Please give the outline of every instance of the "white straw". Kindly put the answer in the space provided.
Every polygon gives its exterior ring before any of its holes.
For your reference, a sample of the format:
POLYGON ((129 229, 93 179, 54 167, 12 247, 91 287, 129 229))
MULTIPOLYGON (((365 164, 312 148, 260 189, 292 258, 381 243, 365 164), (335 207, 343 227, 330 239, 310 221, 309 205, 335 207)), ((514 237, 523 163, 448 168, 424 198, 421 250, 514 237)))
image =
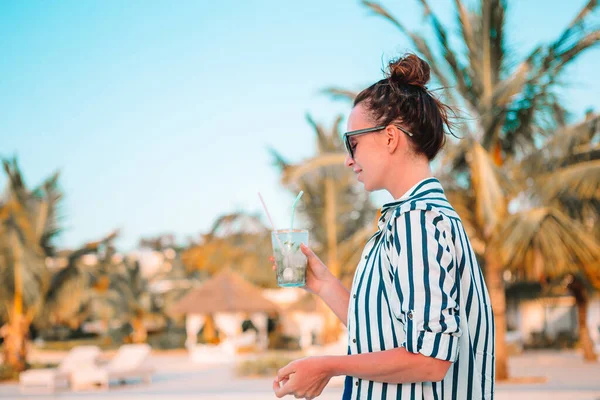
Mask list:
POLYGON ((262 196, 261 195, 258 191, 258 195, 260 199, 267 216, 269 220, 275 235, 276 240, 283 254, 284 253, 285 255, 285 249, 280 241, 278 234, 272 219, 264 201, 262 196))

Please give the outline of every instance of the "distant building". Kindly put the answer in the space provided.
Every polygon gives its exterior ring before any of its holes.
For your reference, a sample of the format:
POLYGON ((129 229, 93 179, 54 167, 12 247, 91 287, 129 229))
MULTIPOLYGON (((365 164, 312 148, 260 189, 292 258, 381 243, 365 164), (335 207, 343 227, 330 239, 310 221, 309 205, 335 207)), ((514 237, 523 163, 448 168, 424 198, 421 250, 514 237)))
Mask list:
MULTIPOLYGON (((556 340, 561 335, 577 338, 579 334, 577 309, 574 298, 570 296, 558 296, 556 297, 544 297, 530 300, 508 301, 506 315, 509 332, 513 332, 509 336, 525 345, 531 344, 541 335, 552 341, 556 340)), ((587 323, 592 341, 600 348, 600 295, 596 295, 590 299, 587 319, 587 323)))

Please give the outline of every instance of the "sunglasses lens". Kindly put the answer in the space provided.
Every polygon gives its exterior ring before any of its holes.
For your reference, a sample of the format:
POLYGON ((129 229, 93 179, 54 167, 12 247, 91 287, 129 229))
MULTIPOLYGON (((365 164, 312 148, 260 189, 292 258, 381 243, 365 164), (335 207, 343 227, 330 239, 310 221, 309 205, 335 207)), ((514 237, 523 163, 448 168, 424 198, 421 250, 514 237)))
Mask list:
POLYGON ((351 158, 353 158, 352 150, 351 149, 349 137, 346 135, 344 135, 344 143, 347 151, 351 158))

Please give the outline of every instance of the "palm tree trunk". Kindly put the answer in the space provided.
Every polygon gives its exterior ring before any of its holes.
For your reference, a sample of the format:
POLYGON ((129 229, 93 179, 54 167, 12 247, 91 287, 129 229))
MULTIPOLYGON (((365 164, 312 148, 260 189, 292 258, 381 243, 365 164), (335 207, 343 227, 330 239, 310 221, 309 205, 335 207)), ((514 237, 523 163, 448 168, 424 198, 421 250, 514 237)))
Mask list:
MULTIPOLYGON (((327 238, 328 260, 327 264, 329 269, 333 275, 339 278, 340 274, 340 269, 337 251, 337 232, 336 209, 336 204, 335 181, 330 177, 325 178, 325 211, 327 238)), ((325 320, 321 340, 323 344, 331 343, 337 340, 339 336, 339 322, 335 314, 326 306, 322 305, 322 310, 325 320)))
POLYGON ((503 272, 501 263, 496 249, 488 244, 485 254, 485 274, 493 310, 496 331, 495 334, 496 380, 500 381, 509 379, 506 339, 506 302, 505 291, 502 274, 503 272))
POLYGON ((26 336, 28 332, 28 325, 23 314, 23 296, 22 267, 21 263, 22 255, 22 251, 21 244, 17 236, 14 232, 11 236, 11 247, 14 259, 14 286, 13 309, 9 314, 9 321, 7 325, 4 329, 3 335, 5 339, 4 348, 4 359, 6 364, 18 371, 23 371, 26 366, 26 336))
POLYGON ((337 243, 337 232, 336 209, 336 196, 334 182, 332 178, 326 178, 326 225, 327 235, 328 257, 328 267, 334 276, 339 277, 340 271, 338 260, 337 243))
POLYGON ((143 316, 137 316, 132 319, 131 323, 133 331, 132 336, 132 343, 146 343, 147 339, 147 330, 144 324, 144 320, 143 316))
POLYGON ((11 313, 9 321, 1 330, 4 337, 4 363, 12 368, 13 370, 21 372, 26 369, 26 355, 27 357, 26 337, 28 330, 28 325, 23 315, 17 316, 11 313))
POLYGON ((594 350, 594 345, 592 341, 587 323, 588 308, 589 302, 589 298, 583 283, 579 278, 573 276, 571 281, 568 285, 568 287, 575 299, 578 313, 579 342, 583 351, 584 360, 593 362, 597 361, 597 355, 594 350))

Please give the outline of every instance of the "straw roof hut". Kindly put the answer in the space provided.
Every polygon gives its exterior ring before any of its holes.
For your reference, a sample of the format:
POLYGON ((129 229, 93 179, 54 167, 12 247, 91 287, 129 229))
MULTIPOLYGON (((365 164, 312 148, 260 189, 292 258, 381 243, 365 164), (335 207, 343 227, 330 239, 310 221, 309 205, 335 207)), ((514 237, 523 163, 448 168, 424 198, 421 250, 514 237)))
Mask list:
POLYGON ((264 297, 260 289, 249 282, 231 270, 224 270, 219 273, 198 287, 191 290, 178 302, 174 305, 171 311, 175 313, 196 314, 203 314, 225 312, 276 312, 280 311, 279 306, 264 297))

